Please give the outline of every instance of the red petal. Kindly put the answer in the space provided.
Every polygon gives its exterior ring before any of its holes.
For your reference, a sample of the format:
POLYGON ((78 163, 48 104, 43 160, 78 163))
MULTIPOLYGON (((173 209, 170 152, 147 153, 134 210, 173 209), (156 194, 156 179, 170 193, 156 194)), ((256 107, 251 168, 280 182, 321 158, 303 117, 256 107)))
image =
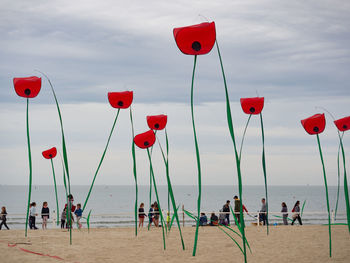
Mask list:
POLYGON ((13 82, 15 90, 18 96, 28 98, 33 98, 37 96, 40 91, 41 87, 41 78, 39 78, 35 76, 30 76, 32 77, 17 78, 13 78, 13 82))
POLYGON ((350 128, 350 116, 349 116, 342 118, 334 121, 335 124, 339 131, 344 131, 342 132, 349 130, 350 128))
POLYGON ((213 47, 215 43, 216 37, 215 22, 207 22, 199 24, 185 27, 175 28, 173 30, 174 37, 177 45, 181 52, 188 55, 201 55, 209 53, 213 47))
POLYGON ((167 115, 155 115, 153 116, 147 116, 147 122, 150 129, 155 130, 160 130, 164 129, 167 123, 167 115))
POLYGON ((246 114, 250 114, 255 115, 260 114, 264 106, 264 97, 255 97, 251 98, 241 98, 240 100, 242 109, 246 114))
POLYGON ((326 123, 324 114, 316 114, 312 116, 303 120, 301 120, 301 123, 307 133, 311 134, 309 135, 319 134, 323 132, 325 128, 326 123))
POLYGON ((55 157, 57 155, 57 151, 56 147, 54 147, 52 148, 42 152, 43 157, 47 159, 51 159, 55 157))
POLYGON ((131 91, 125 91, 123 92, 109 92, 108 95, 108 99, 112 107, 120 109, 126 109, 126 108, 130 107, 131 104, 133 100, 133 92, 131 91))
POLYGON ((143 149, 151 147, 155 142, 156 138, 154 133, 153 130, 149 130, 149 131, 139 134, 134 137, 134 142, 138 147, 143 149))

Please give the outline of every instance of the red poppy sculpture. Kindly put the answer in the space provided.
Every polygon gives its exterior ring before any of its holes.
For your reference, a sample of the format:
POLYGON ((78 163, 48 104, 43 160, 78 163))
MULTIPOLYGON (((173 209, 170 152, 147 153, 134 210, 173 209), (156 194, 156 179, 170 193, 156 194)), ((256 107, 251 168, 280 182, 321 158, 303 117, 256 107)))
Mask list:
MULTIPOLYGON (((333 121, 336 126, 338 130, 338 134, 340 147, 342 154, 343 165, 344 177, 344 194, 346 206, 348 230, 350 234, 350 207, 349 194, 347 177, 345 153, 343 143, 343 138, 345 131, 346 131, 350 130, 350 116, 349 116, 333 121)), ((339 167, 339 150, 338 153, 338 192, 337 203, 338 205, 339 189, 339 174, 340 176, 339 167)), ((337 209, 337 204, 336 207, 337 209)))
POLYGON ((43 157, 50 160, 53 174, 54 183, 56 199, 57 217, 57 225, 59 225, 59 209, 58 200, 57 187, 56 183, 55 172, 53 163, 52 159, 56 157, 57 153, 57 151, 56 147, 53 147, 47 150, 42 152, 43 157))
POLYGON ((123 92, 109 92, 108 94, 108 98, 110 105, 114 108, 118 109, 116 116, 113 123, 111 131, 110 131, 108 139, 101 158, 97 168, 96 170, 88 193, 82 209, 84 211, 88 201, 96 179, 98 173, 103 161, 113 132, 120 112, 120 109, 126 109, 130 107, 132 103, 133 99, 133 92, 131 91, 125 91, 123 92))
POLYGON ((268 208, 268 200, 267 181, 266 168, 265 153, 264 132, 262 113, 262 112, 264 105, 264 97, 254 97, 250 98, 241 98, 240 100, 242 109, 244 113, 249 114, 249 115, 244 131, 241 144, 239 155, 239 159, 241 162, 241 158, 242 148, 247 128, 252 115, 260 115, 260 120, 262 135, 262 143, 263 147, 262 152, 262 163, 264 179, 265 187, 266 212, 266 218, 267 234, 269 233, 268 208))
POLYGON ((328 213, 329 245, 329 255, 331 258, 332 254, 331 229, 330 210, 329 205, 328 190, 326 173, 325 168, 322 151, 319 136, 319 134, 323 132, 325 128, 326 123, 325 116, 324 114, 316 114, 308 118, 301 120, 301 123, 307 133, 311 135, 316 135, 319 151, 321 161, 323 170, 324 182, 326 193, 326 200, 328 213))
MULTIPOLYGON (((157 187, 155 179, 153 167, 150 153, 149 148, 153 146, 156 140, 156 137, 153 131, 154 130, 149 130, 149 131, 136 135, 133 140, 136 146, 137 146, 142 149, 146 149, 147 151, 150 167, 151 175, 153 182, 155 192, 159 210, 160 212, 161 222, 165 222, 163 216, 158 194, 157 187)), ((164 228, 164 223, 162 223, 163 246, 164 250, 166 249, 165 237, 164 228)))
POLYGON ((29 207, 31 199, 32 177, 32 170, 31 149, 30 145, 29 124, 29 115, 28 111, 29 107, 29 98, 34 98, 39 94, 41 87, 41 78, 34 76, 29 77, 19 78, 14 78, 13 81, 15 91, 18 96, 26 98, 27 103, 26 112, 26 120, 27 142, 28 151, 29 167, 29 186, 28 197, 27 212, 25 228, 25 237, 27 237, 27 232, 29 212, 29 207))
MULTIPOLYGON (((169 154, 169 145, 167 132, 166 128, 167 120, 167 115, 156 115, 152 116, 148 116, 146 117, 149 128, 156 131, 165 129, 166 149, 166 155, 163 150, 163 149, 159 140, 158 139, 158 144, 161 150, 162 155, 166 170, 166 175, 168 190, 168 211, 170 211, 170 199, 174 210, 174 214, 178 227, 182 245, 183 250, 185 250, 185 246, 184 243, 179 219, 178 214, 175 198, 173 191, 169 173, 169 162, 168 158, 169 154)), ((171 226, 171 224, 168 225, 170 232, 171 226)))

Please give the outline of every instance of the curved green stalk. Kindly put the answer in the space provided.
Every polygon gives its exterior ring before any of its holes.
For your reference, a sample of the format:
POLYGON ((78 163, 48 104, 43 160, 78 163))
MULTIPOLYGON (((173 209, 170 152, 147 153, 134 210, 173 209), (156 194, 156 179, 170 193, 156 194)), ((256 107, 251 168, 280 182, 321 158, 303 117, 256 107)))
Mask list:
MULTIPOLYGON (((235 234, 241 238, 242 238, 242 235, 240 234, 236 231, 229 227, 222 224, 218 224, 221 226, 231 231, 235 234)), ((247 245, 250 252, 251 254, 252 252, 250 246, 247 240, 245 239, 247 245)))
POLYGON ((242 205, 243 207, 242 188, 242 182, 241 175, 240 160, 238 155, 233 126, 231 110, 228 91, 227 86, 222 60, 219 48, 218 42, 216 40, 216 44, 219 58, 223 77, 224 83, 226 102, 226 112, 228 125, 231 137, 233 143, 236 162, 237 173, 238 179, 239 188, 240 208, 240 219, 242 226, 242 236, 244 255, 244 262, 246 263, 247 261, 246 253, 245 236, 245 227, 243 214, 243 210, 242 205))
POLYGON ((109 143, 118 118, 120 111, 120 109, 118 109, 117 114, 114 121, 113 125, 108 138, 105 148, 96 171, 91 185, 87 196, 82 209, 84 211, 85 208, 91 193, 94 183, 96 179, 96 177, 104 159, 109 143))
POLYGON ((346 168, 345 157, 345 153, 343 145, 343 140, 342 142, 343 134, 341 137, 339 132, 338 130, 338 136, 339 136, 342 153, 343 164, 344 176, 344 194, 346 206, 347 218, 348 230, 350 234, 350 209, 349 194, 347 178, 346 168))
POLYGON ((27 141, 28 151, 29 169, 29 185, 28 196, 27 213, 26 218, 25 233, 25 237, 27 237, 28 220, 29 214, 29 210, 31 198, 32 179, 32 168, 31 149, 30 145, 29 126, 29 110, 28 112, 29 106, 29 99, 27 98, 26 117, 26 123, 27 141))
POLYGON ((243 255, 244 255, 244 252, 241 247, 236 240, 223 229, 219 226, 218 225, 218 229, 219 229, 225 233, 233 242, 234 240, 234 242, 238 247, 243 255))
POLYGON ((57 214, 57 227, 59 224, 59 212, 58 197, 57 190, 56 181, 54 167, 52 159, 50 159, 52 168, 54 182, 55 192, 56 198, 57 214))
POLYGON ((135 183, 135 204, 134 208, 135 226, 135 236, 137 236, 137 232, 138 226, 137 227, 138 219, 137 213, 138 203, 138 190, 137 177, 136 162, 135 149, 135 145, 133 141, 134 135, 134 127, 133 123, 132 110, 130 105, 130 117, 132 132, 132 149, 133 167, 133 172, 135 183))
POLYGON ((316 134, 318 145, 320 156, 322 164, 324 179, 325 189, 326 193, 326 197, 328 214, 328 218, 329 234, 329 256, 332 257, 332 249, 331 232, 331 228, 330 211, 329 205, 328 190, 327 181, 325 167, 322 152, 320 143, 319 136, 320 135, 316 134))
MULTIPOLYGON (((149 184, 149 206, 151 209, 152 201, 152 183, 151 168, 149 172, 149 177, 150 181, 149 184)), ((150 154, 152 157, 153 149, 153 145, 151 148, 150 154)), ((148 232, 150 229, 151 223, 149 223, 148 226, 148 232)), ((157 130, 155 130, 155 135, 156 137, 157 130)))
MULTIPOLYGON (((198 144, 195 126, 194 117, 193 95, 194 81, 195 72, 197 57, 195 54, 194 59, 194 63, 192 75, 191 90, 191 110, 192 122, 194 138, 195 142, 196 156, 197 161, 198 179, 198 192, 197 207, 198 213, 197 211, 198 218, 200 217, 201 197, 201 174, 200 157, 198 144)), ((199 220, 197 220, 196 225, 195 237, 193 251, 192 256, 196 255, 197 244, 198 240, 199 220)))
POLYGON ((338 147, 337 162, 337 175, 338 179, 337 192, 337 197, 336 201, 335 212, 334 216, 335 220, 336 220, 338 205, 339 198, 340 186, 340 146, 341 148, 340 142, 338 147))
POLYGON ((147 147, 147 152, 149 160, 151 172, 154 188, 156 196, 156 197, 158 204, 159 213, 161 218, 162 224, 163 243, 163 247, 165 251, 166 248, 165 238, 164 227, 164 220, 162 211, 161 206, 159 200, 157 188, 155 179, 153 169, 151 158, 150 152, 148 148, 147 147))
POLYGON ((305 206, 306 202, 306 200, 304 200, 301 211, 300 217, 302 217, 305 206))
POLYGON ((262 148, 263 146, 262 155, 262 163, 264 178, 265 190, 266 208, 266 220, 267 232, 267 236, 269 233, 269 228, 268 211, 268 200, 267 183, 266 167, 265 150, 265 142, 264 131, 263 122, 262 113, 260 113, 260 119, 262 135, 262 148))
POLYGON ((246 123, 244 131, 242 138, 240 149, 239 154, 239 160, 241 160, 241 157, 242 149, 244 141, 247 128, 252 115, 253 114, 250 114, 246 123))
MULTIPOLYGON (((170 196, 172 204, 174 210, 174 214, 177 222, 178 227, 182 245, 183 250, 185 250, 185 247, 182 234, 179 217, 178 216, 177 208, 175 198, 173 193, 172 186, 169 174, 168 152, 168 146, 167 149, 167 157, 165 157, 165 155, 159 140, 157 140, 158 142, 158 144, 161 150, 162 155, 166 170, 166 176, 168 188, 168 192, 170 196)), ((171 225, 169 221, 169 228, 170 226, 171 225)), ((167 139, 167 134, 166 137, 167 139)))
POLYGON ((90 210, 88 214, 87 221, 88 232, 89 234, 90 226, 90 218, 92 210, 90 210))

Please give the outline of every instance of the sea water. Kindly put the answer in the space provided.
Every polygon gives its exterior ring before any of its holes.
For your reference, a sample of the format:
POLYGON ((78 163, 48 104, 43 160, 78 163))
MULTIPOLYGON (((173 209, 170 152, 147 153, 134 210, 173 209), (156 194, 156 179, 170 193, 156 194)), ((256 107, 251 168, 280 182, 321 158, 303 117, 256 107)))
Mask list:
MULTIPOLYGON (((91 209, 91 227, 107 227, 132 226, 134 222, 135 186, 108 186, 96 185, 93 189, 83 215, 86 216, 91 209)), ((290 218, 292 215, 291 211, 296 201, 300 199, 300 208, 305 201, 303 224, 320 224, 327 223, 327 210, 324 186, 268 186, 269 212, 281 212, 281 203, 286 201, 290 218)), ((28 194, 28 186, 14 186, 0 185, 0 206, 6 206, 8 214, 8 224, 10 228, 24 228, 28 194)), ((202 186, 202 193, 201 210, 207 213, 218 212, 229 199, 233 206, 233 196, 238 194, 237 188, 230 186, 202 186)), ((243 186, 243 203, 251 214, 245 217, 248 223, 257 220, 253 217, 261 207, 261 200, 265 195, 264 186, 243 186)), ((176 202, 182 212, 182 205, 187 210, 196 213, 197 209, 198 186, 173 186, 176 202)), ((56 208, 56 203, 54 186, 32 186, 31 201, 37 203, 37 212, 40 214, 43 201, 48 201, 52 220, 52 213, 56 208)), ((80 203, 83 205, 90 186, 83 186, 71 185, 71 192, 74 197, 74 204, 80 203)), ((149 208, 149 186, 138 186, 138 204, 144 202, 146 214, 149 208)), ((344 195, 341 186, 336 222, 346 222, 344 195)), ((168 211, 168 195, 167 186, 158 186, 160 205, 163 211, 168 211)), ((65 190, 63 186, 58 186, 59 214, 61 214, 66 201, 65 190)), ((329 193, 330 209, 335 210, 337 186, 329 186, 329 193)), ((280 224, 281 220, 270 213, 270 224, 280 224)), ((193 220, 186 216, 186 224, 194 224, 193 220)), ((157 201, 152 187, 152 195, 151 202, 157 201)), ((37 223, 42 222, 38 216, 37 223)))

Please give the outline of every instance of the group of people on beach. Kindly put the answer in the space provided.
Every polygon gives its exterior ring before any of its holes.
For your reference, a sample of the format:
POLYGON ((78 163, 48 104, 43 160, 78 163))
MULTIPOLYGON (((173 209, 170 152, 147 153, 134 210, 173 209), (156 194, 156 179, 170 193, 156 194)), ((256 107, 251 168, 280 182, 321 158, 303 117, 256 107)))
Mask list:
POLYGON ((144 218, 148 216, 149 220, 148 226, 151 227, 153 222, 155 227, 159 227, 159 217, 160 215, 158 203, 155 201, 151 206, 147 216, 144 210, 144 203, 141 203, 139 208, 138 211, 139 223, 139 227, 143 227, 144 223, 144 218))

